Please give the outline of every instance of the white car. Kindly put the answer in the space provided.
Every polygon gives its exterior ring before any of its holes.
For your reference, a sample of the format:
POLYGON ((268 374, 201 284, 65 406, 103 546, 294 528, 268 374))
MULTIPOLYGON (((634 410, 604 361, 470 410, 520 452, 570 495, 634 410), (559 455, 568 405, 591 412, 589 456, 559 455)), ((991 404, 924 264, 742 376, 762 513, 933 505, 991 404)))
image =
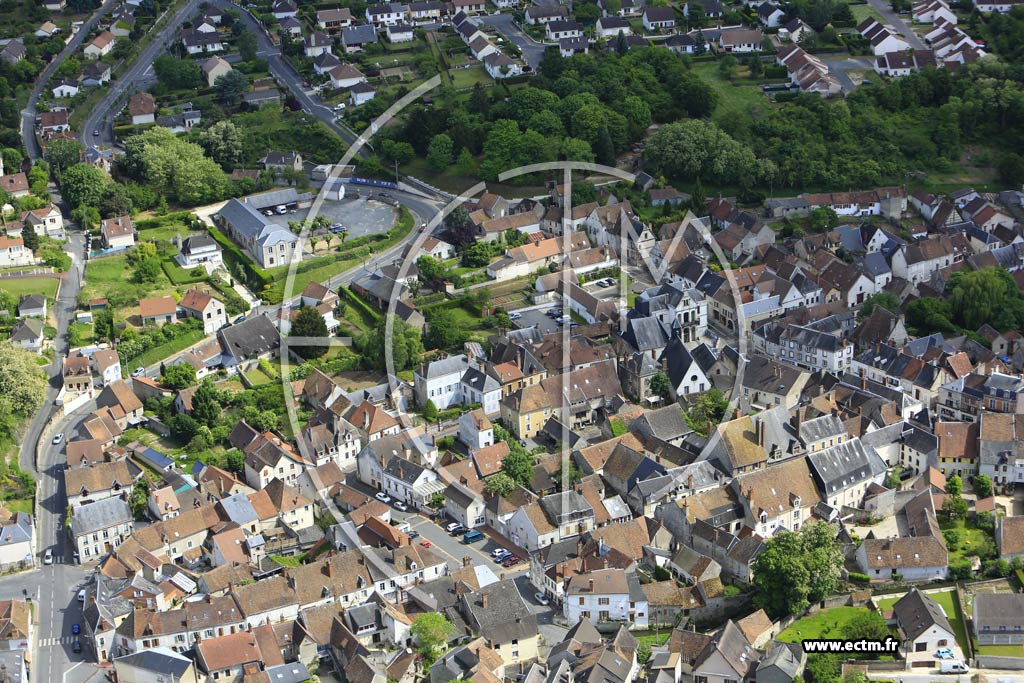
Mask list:
POLYGON ((391 498, 386 493, 382 492, 375 493, 375 498, 380 501, 386 503, 391 503, 391 498))
POLYGON ((514 312, 509 314, 509 319, 514 321, 520 319, 522 316, 522 314, 518 312, 514 312))
POLYGON ((85 603, 86 593, 86 589, 82 589, 78 592, 77 597, 77 601, 81 603, 85 603))
POLYGON ((457 523, 452 523, 448 524, 445 528, 448 533, 451 533, 462 526, 461 524, 456 522, 457 523))
POLYGON ((43 561, 44 565, 53 565, 53 558, 52 549, 47 548, 44 554, 43 561))
POLYGON ((546 606, 549 604, 549 600, 544 593, 539 592, 535 594, 536 601, 540 604, 546 606))
POLYGON ((132 373, 132 377, 140 377, 144 376, 146 371, 144 367, 136 367, 132 373))
POLYGON ((400 501, 395 501, 392 506, 397 510, 404 512, 408 511, 408 506, 404 502, 400 501))
POLYGON ((491 554, 495 559, 511 553, 507 550, 503 548, 499 548, 492 551, 491 554))
POLYGON ((64 437, 64 433, 59 433, 54 436, 52 440, 52 444, 56 445, 61 443, 62 442, 64 437))

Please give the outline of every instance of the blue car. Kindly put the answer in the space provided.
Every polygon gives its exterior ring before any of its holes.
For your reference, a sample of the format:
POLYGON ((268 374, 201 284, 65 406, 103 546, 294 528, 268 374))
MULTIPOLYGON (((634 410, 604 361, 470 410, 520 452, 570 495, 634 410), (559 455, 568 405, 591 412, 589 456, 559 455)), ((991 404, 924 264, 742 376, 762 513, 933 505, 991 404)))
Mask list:
POLYGON ((76 623, 72 625, 72 631, 73 635, 79 635, 80 633, 80 624, 76 623))
POLYGON ((951 648, 944 647, 938 649, 936 653, 936 657, 940 659, 953 659, 955 655, 951 648))

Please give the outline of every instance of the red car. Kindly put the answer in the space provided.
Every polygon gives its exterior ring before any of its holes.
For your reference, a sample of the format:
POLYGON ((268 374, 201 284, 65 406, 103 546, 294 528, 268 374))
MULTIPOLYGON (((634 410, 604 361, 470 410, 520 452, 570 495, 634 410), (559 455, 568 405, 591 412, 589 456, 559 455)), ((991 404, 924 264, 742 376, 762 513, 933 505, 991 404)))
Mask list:
POLYGON ((507 557, 501 562, 502 566, 508 568, 520 563, 521 559, 516 556, 512 555, 507 557))
POLYGON ((420 542, 421 547, 430 548, 432 544, 429 540, 425 539, 420 542))

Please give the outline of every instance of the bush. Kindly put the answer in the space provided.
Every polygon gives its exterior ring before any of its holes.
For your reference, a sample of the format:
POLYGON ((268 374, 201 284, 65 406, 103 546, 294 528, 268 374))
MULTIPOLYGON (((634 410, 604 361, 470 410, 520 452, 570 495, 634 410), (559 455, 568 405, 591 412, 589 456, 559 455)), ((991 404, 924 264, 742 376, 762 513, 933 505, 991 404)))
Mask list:
POLYGON ((854 572, 849 572, 849 580, 852 582, 866 584, 870 583, 870 577, 865 574, 854 572))

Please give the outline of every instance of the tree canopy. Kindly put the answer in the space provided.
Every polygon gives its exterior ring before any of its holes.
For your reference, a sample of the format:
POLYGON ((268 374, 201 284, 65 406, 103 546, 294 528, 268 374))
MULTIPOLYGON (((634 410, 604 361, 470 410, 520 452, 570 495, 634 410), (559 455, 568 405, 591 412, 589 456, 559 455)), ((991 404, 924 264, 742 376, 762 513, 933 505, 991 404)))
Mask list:
POLYGON ((799 532, 783 531, 767 541, 763 552, 755 559, 753 568, 754 576, 753 583, 756 590, 755 603, 774 617, 799 614, 812 602, 816 602, 833 592, 839 586, 842 564, 842 557, 835 539, 836 528, 822 521, 810 521, 799 532))

